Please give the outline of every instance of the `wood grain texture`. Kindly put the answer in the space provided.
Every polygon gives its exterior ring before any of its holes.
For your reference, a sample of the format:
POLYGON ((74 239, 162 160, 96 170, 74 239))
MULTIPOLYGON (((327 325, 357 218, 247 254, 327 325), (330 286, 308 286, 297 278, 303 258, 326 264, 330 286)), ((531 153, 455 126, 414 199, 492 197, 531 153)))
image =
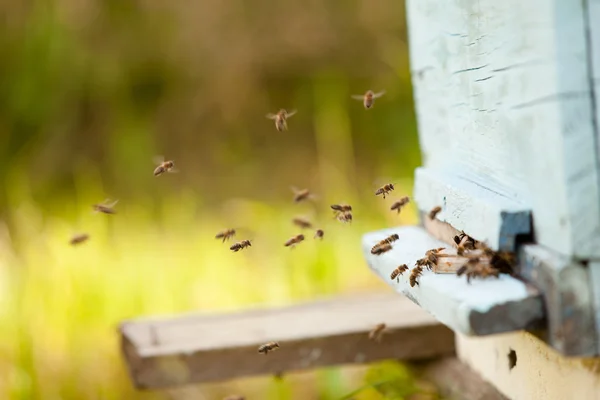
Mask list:
POLYGON ((526 1, 465 0, 461 1, 409 0, 407 6, 412 76, 421 147, 425 167, 432 171, 451 173, 532 210, 536 241, 563 254, 583 259, 600 257, 600 207, 597 139, 593 121, 594 109, 590 84, 585 12, 582 2, 536 0, 526 1))
POLYGON ((454 333, 408 300, 392 292, 337 298, 276 309, 258 309, 219 315, 191 315, 174 318, 124 322, 120 328, 123 353, 132 379, 136 387, 142 389, 156 389, 198 382, 219 381, 253 375, 280 373, 331 365, 361 363, 382 359, 421 359, 453 354, 454 333), (367 334, 374 326, 382 322, 388 325, 381 342, 370 341, 367 334), (271 341, 279 341, 280 349, 265 355, 257 353, 258 346, 271 341))
POLYGON ((414 197, 420 210, 424 213, 436 206, 442 206, 442 211, 436 215, 436 219, 446 222, 456 229, 463 230, 475 239, 486 243, 494 250, 499 250, 515 251, 515 244, 517 235, 531 235, 531 214, 527 207, 515 201, 451 173, 435 171, 424 168, 417 168, 415 175, 414 197))
POLYGON ((499 279, 474 280, 469 284, 464 277, 445 274, 438 274, 425 270, 419 280, 419 285, 411 287, 409 283, 410 270, 406 272, 397 280, 392 280, 389 275, 399 265, 406 264, 412 269, 417 259, 422 258, 427 250, 444 246, 450 251, 453 247, 432 237, 422 227, 408 226, 387 229, 363 235, 363 253, 371 269, 397 291, 403 294, 454 330, 469 335, 485 335, 534 327, 539 325, 544 317, 543 303, 540 293, 532 287, 516 279, 502 274, 499 279), (373 255, 370 250, 375 243, 394 233, 399 235, 399 240, 394 242, 392 250, 381 255, 373 255))
POLYGON ((547 318, 547 343, 562 354, 572 356, 594 356, 598 354, 596 325, 592 287, 592 277, 588 268, 578 262, 538 245, 525 245, 520 249, 519 260, 519 274, 536 287, 543 293, 547 318))
POLYGON ((416 364, 416 366, 421 375, 436 385, 445 399, 454 400, 509 400, 505 396, 492 385, 483 379, 468 366, 456 358, 451 357, 438 360, 416 364))

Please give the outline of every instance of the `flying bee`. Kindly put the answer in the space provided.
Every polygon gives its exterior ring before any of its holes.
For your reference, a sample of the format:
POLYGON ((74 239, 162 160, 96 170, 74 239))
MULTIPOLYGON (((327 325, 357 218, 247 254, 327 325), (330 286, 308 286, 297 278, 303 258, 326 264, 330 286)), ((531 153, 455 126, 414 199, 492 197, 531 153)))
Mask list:
POLYGON ((227 229, 218 233, 215 237, 215 239, 222 239, 222 241, 223 243, 231 238, 236 235, 236 230, 234 229, 227 229))
POLYGON ((382 196, 385 200, 386 195, 390 193, 390 192, 394 190, 394 184, 390 183, 381 187, 376 190, 375 195, 382 195, 382 196))
POLYGON ((336 219, 341 222, 344 223, 352 222, 353 218, 352 213, 350 212, 341 212, 336 215, 336 219))
POLYGON ((379 324, 378 324, 370 331, 368 336, 370 340, 377 341, 375 342, 380 342, 383 334, 386 327, 386 323, 381 323, 379 324))
POLYGON ((293 224, 303 229, 308 229, 312 228, 312 223, 306 219, 304 218, 298 217, 296 217, 292 219, 293 224))
POLYGON ((251 241, 249 240, 242 240, 244 241, 237 242, 230 246, 230 250, 231 250, 234 252, 238 252, 238 251, 251 246, 251 241))
POLYGON ((423 270, 423 268, 422 266, 418 266, 414 268, 413 269, 410 276, 410 286, 413 287, 416 285, 419 285, 418 280, 417 282, 418 277, 422 274, 423 270))
POLYGON ((316 239, 318 238, 322 240, 324 236, 324 231, 321 229, 317 229, 315 235, 314 234, 314 239, 316 239))
POLYGON ((435 219, 435 218, 440 211, 441 213, 442 208, 439 206, 435 206, 437 207, 432 208, 429 213, 429 217, 431 220, 435 219))
POLYGON ((342 212, 350 212, 352 211, 352 207, 350 205, 344 204, 334 204, 330 206, 331 208, 336 214, 342 212))
POLYGON ((399 235, 397 234, 393 234, 380 241, 372 247, 372 250, 379 246, 382 246, 386 244, 390 244, 399 239, 399 235))
POLYGON ((291 190, 293 191, 294 195, 293 202, 298 203, 305 200, 312 199, 314 198, 314 196, 310 191, 309 189, 298 189, 292 185, 291 190))
POLYGON ((294 248, 296 244, 297 244, 304 240, 304 238, 305 238, 303 234, 299 234, 287 240, 284 244, 285 247, 290 247, 294 248))
POLYGON ((259 346, 258 351, 260 353, 264 353, 266 356, 267 354, 267 353, 276 349, 280 347, 278 343, 276 342, 270 342, 259 346))
POLYGON ((375 246, 371 249, 371 254, 378 255, 380 255, 391 250, 392 249, 392 245, 389 243, 385 243, 383 244, 379 244, 375 246))
POLYGON ((405 196, 398 200, 399 201, 394 202, 390 208, 391 211, 397 210, 398 215, 404 206, 410 202, 410 198, 407 196, 405 196))
POLYGON ((296 109, 288 113, 285 109, 281 109, 275 114, 270 113, 266 115, 267 118, 275 121, 275 125, 277 130, 281 132, 282 131, 287 130, 287 119, 292 116, 296 113, 296 109))
POLYGON ((88 234, 84 233, 80 234, 77 234, 75 235, 71 238, 69 243, 72 245, 77 245, 86 242, 89 238, 90 237, 88 234))
POLYGON ((361 95, 352 95, 351 97, 356 100, 360 100, 363 101, 363 106, 364 104, 365 109, 369 109, 373 106, 374 102, 374 100, 384 95, 386 91, 384 90, 381 91, 375 94, 372 90, 368 90, 365 94, 361 95))
POLYGON ((408 266, 405 264, 403 264, 393 270, 390 276, 390 279, 397 279, 398 284, 399 282, 399 276, 403 274, 404 272, 408 270, 408 266))
POLYGON ((106 214, 116 214, 116 210, 114 210, 114 206, 118 203, 118 200, 113 201, 115 202, 110 203, 110 199, 106 199, 103 203, 97 204, 92 205, 94 212, 100 212, 106 214))
POLYGON ((156 156, 155 158, 154 156, 154 162, 159 165, 154 169, 154 176, 158 176, 163 174, 166 173, 176 173, 177 171, 175 167, 174 161, 170 160, 164 160, 164 157, 160 156, 156 156))

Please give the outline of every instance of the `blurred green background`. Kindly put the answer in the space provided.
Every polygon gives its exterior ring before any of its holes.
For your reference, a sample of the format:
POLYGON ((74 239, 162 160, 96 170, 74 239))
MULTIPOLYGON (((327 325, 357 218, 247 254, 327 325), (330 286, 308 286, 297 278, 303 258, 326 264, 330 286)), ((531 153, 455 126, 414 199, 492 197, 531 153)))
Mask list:
MULTIPOLYGON (((363 232, 417 221, 412 203, 399 217, 388 210, 393 198, 411 193, 413 170, 420 162, 408 63, 404 2, 395 0, 298 1, 236 0, 173 1, 145 0, 0 0, 1 31, 0 40, 0 399, 139 399, 186 398, 182 393, 142 393, 133 391, 118 350, 117 324, 127 318, 195 311, 223 311, 255 306, 276 306, 339 293, 387 290, 364 264, 359 244, 363 232), (282 243, 297 232, 290 218, 305 215, 326 231, 322 244, 309 239, 292 252, 282 243), (240 227, 237 239, 253 238, 252 248, 235 254, 213 236, 227 227, 240 227), (332 219, 329 204, 342 202, 353 204, 354 222, 345 226, 332 219), (297 109, 286 132, 278 132, 265 114, 281 109, 297 109), (349 96, 369 90, 388 92, 369 111, 349 96), (174 160, 180 173, 153 177, 155 155, 174 160), (315 203, 292 204, 291 186, 310 189, 319 196, 315 203), (119 199, 114 216, 92 213, 90 206, 107 198, 119 199), (374 196, 374 189, 388 181, 396 184, 395 195, 385 200, 374 196), (68 244, 71 235, 87 231, 92 239, 77 248, 68 244)), ((295 375, 278 383, 267 377, 192 388, 192 398, 218 399, 233 391, 260 399, 337 399, 356 388, 356 376, 363 377, 364 369, 333 368, 295 375)), ((357 399, 389 398, 379 390, 358 393, 357 399)))

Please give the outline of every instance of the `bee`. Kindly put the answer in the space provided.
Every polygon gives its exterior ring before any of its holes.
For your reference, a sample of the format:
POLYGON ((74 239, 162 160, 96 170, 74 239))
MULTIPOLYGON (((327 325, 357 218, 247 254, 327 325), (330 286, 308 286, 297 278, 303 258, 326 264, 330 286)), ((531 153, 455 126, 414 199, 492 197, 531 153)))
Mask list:
POLYGON ((238 251, 251 246, 251 241, 249 240, 242 240, 244 241, 237 242, 230 246, 230 250, 231 250, 234 252, 238 252, 238 251))
POLYGON ((391 211, 397 210, 398 215, 404 206, 410 202, 410 198, 408 196, 404 196, 399 200, 393 203, 391 207, 390 208, 391 211))
POLYGON ((426 254, 426 258, 428 262, 428 266, 430 270, 434 265, 438 263, 440 252, 446 248, 442 247, 441 248, 433 249, 427 251, 426 254))
POLYGON ((297 217, 292 219, 293 224, 303 229, 308 229, 312 228, 312 224, 306 219, 299 217, 297 217))
POLYGON ((291 245, 292 249, 297 244, 304 240, 305 237, 302 233, 291 238, 284 243, 285 248, 286 247, 290 247, 291 245))
POLYGON ((157 156, 154 160, 157 165, 158 163, 158 165, 154 170, 154 176, 158 176, 163 174, 164 173, 175 173, 176 171, 174 161, 170 160, 165 161, 163 157, 161 156, 157 156))
POLYGON ((317 229, 315 235, 314 234, 314 239, 316 239, 318 238, 322 240, 324 236, 324 231, 321 229, 317 229))
POLYGON ((282 131, 287 130, 287 119, 295 114, 296 110, 289 112, 288 113, 285 109, 281 109, 275 114, 270 113, 266 115, 266 118, 274 120, 277 131, 282 131))
POLYGON ((394 184, 390 183, 383 186, 376 190, 375 195, 382 195, 385 200, 386 195, 390 193, 390 192, 394 190, 394 184))
POLYGON ((234 229, 226 229, 226 230, 219 232, 215 237, 215 239, 221 239, 222 237, 222 241, 223 243, 231 238, 236 235, 236 230, 234 229))
POLYGON ((368 336, 370 340, 373 340, 377 342, 380 342, 383 334, 386 327, 386 323, 381 323, 379 324, 378 324, 370 331, 368 336))
POLYGON ((118 200, 113 201, 115 202, 110 203, 110 199, 106 199, 103 203, 97 204, 92 205, 94 212, 100 212, 106 214, 116 214, 116 210, 115 212, 114 207, 118 202, 118 200))
POLYGON ((362 100, 364 105, 365 109, 369 109, 373 106, 374 100, 384 95, 386 91, 384 90, 381 91, 375 94, 372 90, 368 90, 364 95, 352 95, 351 97, 356 100, 362 100))
POLYGON ((276 349, 280 347, 278 343, 276 342, 270 342, 259 346, 258 351, 260 353, 264 353, 266 356, 267 354, 267 353, 276 349))
POLYGON ((385 243, 383 244, 379 244, 375 246, 371 249, 371 254, 378 255, 380 255, 391 250, 392 249, 392 245, 389 243, 385 243))
POLYGON ((505 251, 497 251, 491 256, 490 263, 493 267, 501 273, 511 274, 512 275, 514 271, 513 268, 516 262, 515 254, 511 252, 505 251))
POLYGON ((386 244, 390 244, 399 239, 399 235, 397 234, 393 234, 380 241, 372 247, 372 250, 379 246, 382 246, 386 244))
POLYGON ((413 269, 410 276, 410 286, 413 287, 416 285, 419 285, 417 278, 421 275, 423 271, 423 267, 419 265, 414 268, 413 269))
POLYGON ((429 213, 429 218, 433 220, 442 209, 440 206, 435 206, 437 207, 432 208, 429 213))
POLYGON ((309 199, 314 198, 314 195, 308 190, 310 189, 304 189, 300 190, 294 187, 290 187, 294 193, 294 197, 293 201, 296 203, 309 199))
POLYGON ((73 236, 70 240, 70 244, 73 245, 77 245, 86 242, 89 238, 90 237, 88 234, 84 233, 80 234, 77 234, 73 236))
POLYGON ((499 271, 491 266, 489 263, 483 262, 478 258, 472 258, 463 266, 457 270, 457 276, 466 275, 468 284, 472 278, 476 278, 499 277, 499 271))
POLYGON ((341 222, 345 223, 352 222, 353 218, 352 213, 350 212, 341 212, 336 215, 336 219, 341 222))
POLYGON ((403 264, 393 270, 390 276, 390 279, 397 279, 398 284, 399 282, 399 276, 403 274, 404 272, 408 270, 408 266, 405 264, 403 264))
POLYGON ((352 211, 352 207, 350 205, 344 204, 334 204, 330 206, 332 210, 334 210, 335 213, 344 212, 350 212, 352 211))

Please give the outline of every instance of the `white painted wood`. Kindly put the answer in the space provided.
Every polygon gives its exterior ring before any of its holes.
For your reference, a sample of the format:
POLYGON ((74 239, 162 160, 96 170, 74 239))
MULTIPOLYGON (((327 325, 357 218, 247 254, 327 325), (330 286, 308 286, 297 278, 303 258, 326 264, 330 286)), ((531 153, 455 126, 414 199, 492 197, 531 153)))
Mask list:
POLYGON ((587 10, 587 18, 588 50, 591 54, 591 63, 590 67, 591 73, 590 79, 595 101, 595 108, 596 122, 595 126, 597 138, 597 154, 600 159, 600 0, 588 0, 584 2, 587 10))
POLYGON ((526 207, 513 200, 450 173, 435 171, 424 168, 417 168, 415 176, 414 198, 420 209, 426 212, 436 206, 441 206, 442 210, 436 218, 451 225, 458 230, 463 230, 475 239, 486 243, 495 250, 515 251, 515 237, 520 234, 531 234, 530 213, 526 207))
POLYGON ((371 269, 398 292, 405 295, 439 320, 454 330, 469 335, 479 335, 523 329, 543 318, 542 300, 537 291, 518 280, 506 275, 501 275, 499 279, 473 280, 468 284, 465 278, 446 274, 438 274, 425 270, 419 280, 419 285, 414 287, 409 284, 410 270, 401 275, 399 281, 390 279, 391 272, 402 263, 413 269, 417 259, 422 258, 427 250, 440 247, 448 247, 448 253, 452 254, 452 247, 431 237, 422 227, 409 226, 382 230, 364 235, 362 242, 363 252, 371 269), (394 233, 399 234, 399 240, 394 242, 392 250, 381 255, 371 255, 371 248, 379 241, 394 233))
POLYGON ((531 334, 523 332, 517 332, 479 338, 456 335, 458 356, 465 363, 512 400, 560 400, 571 399, 600 400, 600 358, 568 358, 560 355, 531 334), (516 364, 513 369, 509 369, 508 353, 513 349, 516 353, 516 364))
POLYGON ((468 0, 462 1, 408 0, 407 5, 410 45, 410 57, 421 147, 425 168, 452 173, 532 209, 536 241, 563 254, 585 259, 600 256, 600 213, 599 178, 589 73, 585 12, 581 1, 521 0, 468 0))

